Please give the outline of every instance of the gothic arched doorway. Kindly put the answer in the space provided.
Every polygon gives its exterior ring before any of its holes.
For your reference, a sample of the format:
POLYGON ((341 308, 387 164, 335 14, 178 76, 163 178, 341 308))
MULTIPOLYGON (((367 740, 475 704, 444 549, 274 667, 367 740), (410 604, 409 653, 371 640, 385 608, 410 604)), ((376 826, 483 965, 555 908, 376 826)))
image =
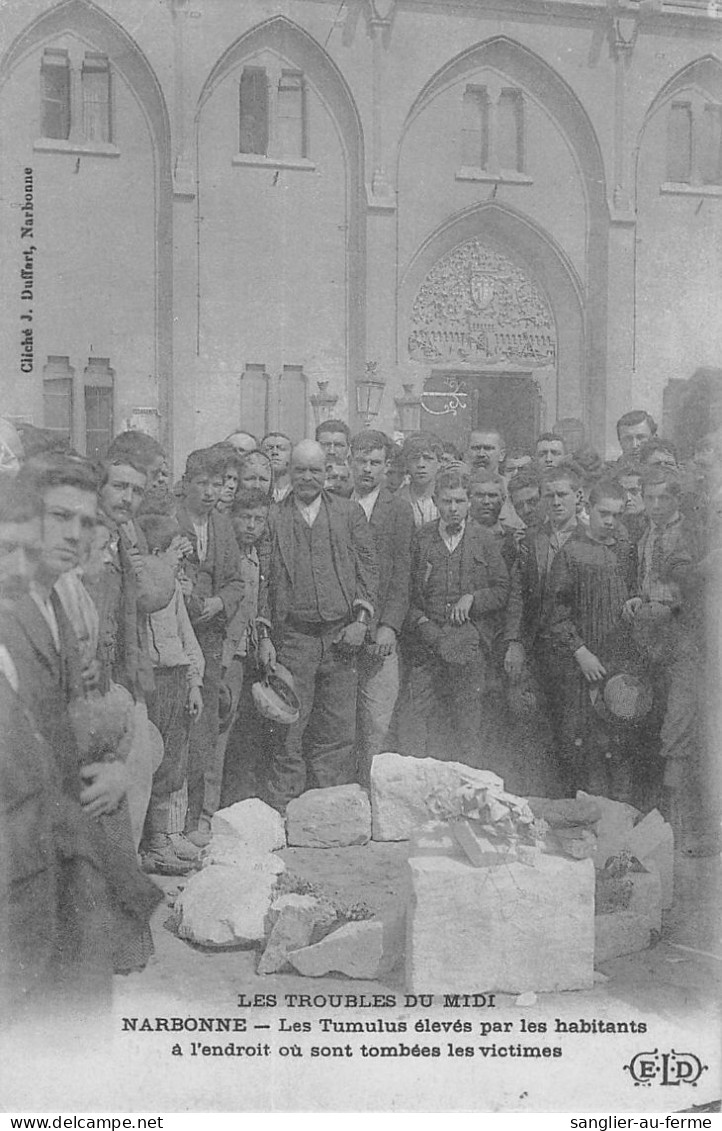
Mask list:
POLYGON ((585 342, 581 289, 572 268, 557 246, 525 216, 497 204, 484 204, 453 217, 419 249, 401 284, 400 311, 404 336, 398 345, 408 371, 422 387, 422 426, 464 445, 472 427, 488 424, 503 430, 509 446, 529 445, 540 429, 550 428, 560 416, 586 417, 588 408, 584 372, 585 342))
POLYGON ((463 445, 472 428, 493 426, 502 432, 509 446, 530 445, 539 431, 544 408, 542 384, 556 385, 557 333, 548 302, 530 277, 504 254, 485 245, 479 237, 456 246, 433 266, 415 297, 411 311, 408 349, 410 360, 432 365, 422 391, 422 424, 463 445))

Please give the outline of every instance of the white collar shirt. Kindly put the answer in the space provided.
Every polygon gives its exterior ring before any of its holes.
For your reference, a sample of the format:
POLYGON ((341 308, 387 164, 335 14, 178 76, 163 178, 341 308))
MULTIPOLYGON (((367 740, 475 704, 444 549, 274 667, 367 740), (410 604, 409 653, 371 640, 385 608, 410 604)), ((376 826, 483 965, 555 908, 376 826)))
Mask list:
POLYGON ((208 551, 208 521, 199 524, 194 521, 193 526, 197 540, 197 557, 200 562, 205 562, 208 551))
POLYGON ((381 483, 374 490, 360 497, 355 491, 352 496, 353 501, 357 502, 363 509, 369 522, 381 489, 381 483))
POLYGON ((309 527, 312 527, 318 516, 322 503, 322 496, 319 494, 310 504, 303 504, 296 498, 295 504, 303 519, 309 527))
POLYGON ((466 520, 462 522, 459 532, 450 532, 443 520, 439 520, 439 533, 447 548, 451 555, 462 540, 465 530, 466 520))

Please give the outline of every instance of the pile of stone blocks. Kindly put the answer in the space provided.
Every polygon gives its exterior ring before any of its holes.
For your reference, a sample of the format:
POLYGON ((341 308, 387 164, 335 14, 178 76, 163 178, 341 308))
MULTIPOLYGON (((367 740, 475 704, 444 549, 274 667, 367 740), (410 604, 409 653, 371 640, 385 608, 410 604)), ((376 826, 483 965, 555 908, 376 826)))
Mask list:
POLYGON ((217 813, 212 820, 212 840, 202 855, 201 870, 190 877, 175 902, 173 926, 180 937, 197 944, 212 947, 253 947, 265 938, 267 918, 278 877, 285 869, 285 863, 275 852, 286 845, 284 822, 278 813, 258 799, 249 799, 217 813))
POLYGON ((431 797, 467 786, 504 789, 499 776, 458 763, 384 753, 373 760, 369 796, 358 784, 311 790, 288 804, 286 819, 256 798, 241 802, 213 816, 211 844, 203 851, 201 871, 189 879, 175 904, 175 926, 179 936, 208 947, 262 946, 258 973, 296 972, 313 978, 335 973, 368 980, 384 976, 405 954, 407 986, 410 992, 465 992, 482 985, 486 991, 515 993, 585 989, 593 985, 595 963, 646 948, 661 925, 662 909, 671 906, 673 890, 673 831, 656 810, 644 817, 629 805, 580 793, 572 800, 529 799, 530 810, 549 825, 544 844, 535 850, 478 838, 472 822, 461 827, 431 818, 431 797), (410 902, 391 916, 345 910, 322 894, 278 890, 285 864, 276 852, 287 845, 313 849, 362 848, 371 841, 409 841, 410 902), (624 900, 595 912, 595 887, 608 882, 605 863, 633 860, 640 866, 624 875, 624 900))
POLYGON ((503 788, 503 780, 492 772, 479 770, 457 762, 445 762, 432 758, 415 758, 392 753, 383 753, 373 758, 370 779, 370 787, 373 839, 377 841, 407 841, 417 828, 430 820, 428 801, 433 792, 447 788, 452 790, 464 784, 503 788))
POLYGON ((258 973, 265 974, 294 971, 308 977, 319 977, 331 974, 340 974, 359 979, 376 979, 388 973, 400 960, 403 947, 403 916, 345 921, 331 902, 312 896, 291 894, 279 896, 272 905, 268 917, 268 939, 258 967, 258 973))

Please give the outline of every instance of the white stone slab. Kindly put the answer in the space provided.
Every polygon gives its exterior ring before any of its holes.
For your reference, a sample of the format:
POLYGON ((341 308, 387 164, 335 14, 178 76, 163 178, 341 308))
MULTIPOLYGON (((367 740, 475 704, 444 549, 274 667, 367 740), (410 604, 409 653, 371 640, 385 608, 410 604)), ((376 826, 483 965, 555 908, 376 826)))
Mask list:
POLYGON ((276 876, 270 870, 255 870, 232 867, 209 867, 191 876, 175 903, 179 936, 199 944, 215 947, 226 946, 251 946, 265 937, 265 922, 271 903, 276 876))
POLYGON ((594 868, 591 860, 578 861, 558 856, 540 855, 532 867, 519 862, 480 869, 451 857, 418 856, 410 858, 412 900, 407 919, 406 984, 410 993, 430 993, 494 991, 513 993, 583 989, 593 985, 594 949, 594 868))
POLYGON ((214 836, 233 836, 255 854, 261 854, 285 847, 286 842, 284 821, 278 812, 257 798, 250 798, 218 811, 211 819, 211 831, 214 836))
POLYGON ((429 797, 438 789, 453 788, 466 783, 503 788, 503 780, 490 771, 478 770, 458 762, 443 762, 433 758, 418 758, 386 752, 374 757, 371 769, 372 836, 374 840, 408 840, 414 829, 428 822, 433 815, 428 806, 429 797))

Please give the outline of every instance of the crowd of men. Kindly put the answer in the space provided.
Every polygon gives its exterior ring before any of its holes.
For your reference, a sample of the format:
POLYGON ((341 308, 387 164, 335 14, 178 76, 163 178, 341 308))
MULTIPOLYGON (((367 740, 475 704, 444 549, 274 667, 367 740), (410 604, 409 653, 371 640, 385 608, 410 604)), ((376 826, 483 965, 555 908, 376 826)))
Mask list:
POLYGON ((108 998, 112 973, 143 969, 153 948, 148 922, 161 893, 152 875, 184 875, 196 868, 218 808, 258 795, 280 812, 306 789, 358 782, 368 788, 373 757, 384 750, 460 761, 499 773, 509 790, 522 795, 571 796, 578 789, 662 811, 674 823, 680 849, 698 854, 719 852, 719 806, 706 708, 716 662, 705 632, 721 549, 722 433, 703 436, 684 467, 647 412, 628 412, 617 424, 621 456, 607 463, 589 448, 569 453, 563 435, 544 432, 530 450, 510 450, 493 422, 474 428, 463 452, 429 431, 407 435, 401 444, 370 428, 353 435, 343 420, 323 421, 312 440, 241 432, 188 455, 182 477, 172 485, 165 451, 144 432, 120 432, 98 465, 39 430, 0 422, 0 782, 2 801, 0 896, 3 1007, 11 1014, 36 1001, 108 998), (257 710, 252 691, 275 674, 292 689, 295 721, 257 710))

